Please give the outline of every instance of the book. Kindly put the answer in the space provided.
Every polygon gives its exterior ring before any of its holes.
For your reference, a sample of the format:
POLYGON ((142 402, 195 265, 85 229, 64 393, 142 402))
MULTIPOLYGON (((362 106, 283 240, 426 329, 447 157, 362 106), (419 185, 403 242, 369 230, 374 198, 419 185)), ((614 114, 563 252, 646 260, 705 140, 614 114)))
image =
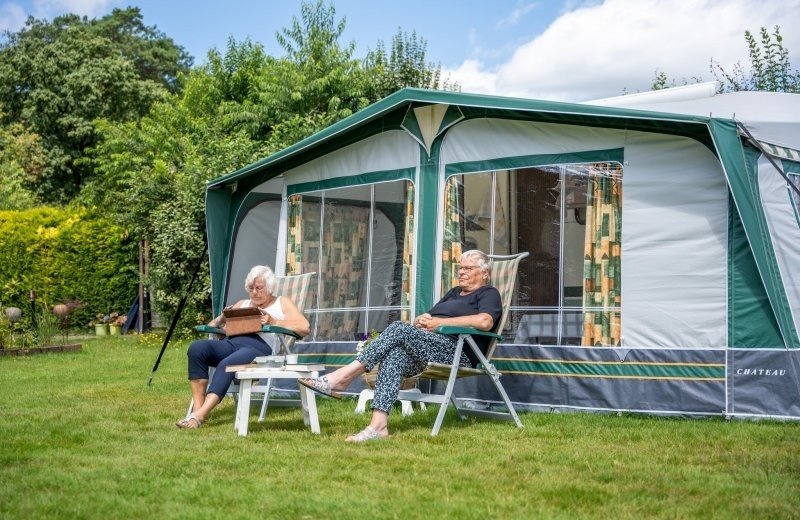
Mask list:
POLYGON ((228 336, 234 336, 261 332, 261 321, 262 313, 260 309, 256 307, 242 307, 238 308, 226 309, 222 311, 225 318, 225 331, 228 336))

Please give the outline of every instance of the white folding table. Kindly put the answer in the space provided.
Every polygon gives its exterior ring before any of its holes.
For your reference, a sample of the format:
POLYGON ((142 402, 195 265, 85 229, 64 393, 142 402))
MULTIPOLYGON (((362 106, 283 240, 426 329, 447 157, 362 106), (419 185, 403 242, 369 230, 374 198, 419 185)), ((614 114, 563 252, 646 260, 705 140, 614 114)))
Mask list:
MULTIPOLYGON (((319 365, 310 365, 306 367, 299 365, 292 365, 290 371, 283 367, 253 367, 237 371, 236 376, 240 383, 239 388, 238 401, 234 426, 240 436, 247 436, 252 392, 264 393, 264 399, 269 399, 269 393, 272 379, 296 379, 310 377, 318 377, 319 371, 319 365), (262 384, 261 380, 267 380, 266 384, 262 384)), ((310 427, 312 433, 320 434, 320 429, 315 397, 315 392, 298 383, 299 392, 304 424, 310 427)))

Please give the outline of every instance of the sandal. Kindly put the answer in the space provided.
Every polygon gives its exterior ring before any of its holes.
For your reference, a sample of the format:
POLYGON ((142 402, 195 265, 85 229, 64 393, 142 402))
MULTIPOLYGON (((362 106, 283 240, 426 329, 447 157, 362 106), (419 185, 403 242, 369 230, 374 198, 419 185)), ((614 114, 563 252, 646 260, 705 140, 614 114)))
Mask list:
POLYGON ((381 440, 389 437, 389 435, 381 435, 379 431, 369 426, 368 426, 363 430, 356 434, 351 435, 346 438, 346 442, 359 443, 367 442, 375 440, 381 440))
POLYGON ((205 422, 196 417, 194 413, 190 413, 187 417, 176 422, 176 426, 180 429, 199 429, 203 424, 205 422), (196 422, 196 426, 192 426, 192 421, 196 422))
POLYGON ((298 383, 316 392, 337 399, 341 399, 342 397, 340 393, 333 390, 326 377, 313 377, 311 378, 303 378, 297 379, 298 383))

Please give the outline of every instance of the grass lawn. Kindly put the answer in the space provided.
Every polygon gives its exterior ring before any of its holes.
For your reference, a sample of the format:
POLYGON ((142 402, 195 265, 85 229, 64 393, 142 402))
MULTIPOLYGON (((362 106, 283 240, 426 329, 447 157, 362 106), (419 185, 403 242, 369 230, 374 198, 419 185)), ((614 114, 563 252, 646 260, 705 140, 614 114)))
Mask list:
POLYGON ((0 518, 405 518, 659 517, 800 518, 800 423, 724 421, 720 418, 686 420, 627 415, 521 413, 524 429, 515 429, 511 423, 472 419, 462 422, 451 412, 438 438, 429 436, 437 407, 404 419, 397 409, 392 416, 392 439, 365 445, 348 445, 342 438, 362 428, 368 417, 354 415, 355 400, 318 399, 322 435, 316 436, 303 426, 299 408, 271 408, 265 423, 257 424, 252 412, 249 437, 239 438, 233 430, 234 404, 227 398, 199 431, 178 431, 173 422, 184 414, 189 398, 185 375, 185 342, 168 348, 152 387, 145 386, 160 346, 131 337, 84 340, 82 352, 0 359, 0 518))

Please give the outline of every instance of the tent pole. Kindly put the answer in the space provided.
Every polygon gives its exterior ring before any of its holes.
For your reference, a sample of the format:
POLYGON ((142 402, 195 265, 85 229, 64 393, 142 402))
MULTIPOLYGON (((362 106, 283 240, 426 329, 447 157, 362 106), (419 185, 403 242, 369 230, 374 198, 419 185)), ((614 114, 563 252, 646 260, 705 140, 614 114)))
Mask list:
POLYGON ((197 277, 208 249, 208 242, 204 240, 204 248, 202 253, 199 257, 192 277, 184 295, 178 306, 164 340, 162 347, 153 367, 152 371, 146 386, 151 386, 154 375, 158 368, 163 355, 172 335, 189 296, 192 288, 197 277))

